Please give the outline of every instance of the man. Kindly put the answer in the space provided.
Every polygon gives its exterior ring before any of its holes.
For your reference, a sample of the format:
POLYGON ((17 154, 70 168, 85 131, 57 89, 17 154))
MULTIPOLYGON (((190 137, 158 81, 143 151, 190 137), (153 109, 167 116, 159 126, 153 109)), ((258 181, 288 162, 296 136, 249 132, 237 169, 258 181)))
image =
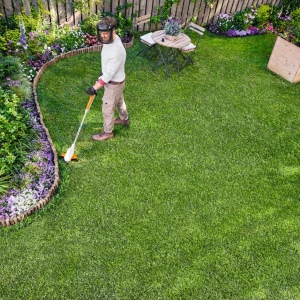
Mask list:
POLYGON ((100 141, 110 139, 114 136, 113 132, 114 124, 119 124, 128 125, 130 123, 126 106, 123 95, 123 93, 125 86, 125 71, 126 51, 119 36, 116 33, 117 22, 114 18, 106 16, 97 25, 98 39, 103 45, 101 56, 102 73, 94 85, 86 90, 89 95, 96 95, 98 89, 104 87, 104 91, 102 107, 102 113, 104 121, 104 129, 102 133, 93 135, 93 140, 100 141), (119 118, 114 119, 114 113, 116 107, 119 112, 119 118))

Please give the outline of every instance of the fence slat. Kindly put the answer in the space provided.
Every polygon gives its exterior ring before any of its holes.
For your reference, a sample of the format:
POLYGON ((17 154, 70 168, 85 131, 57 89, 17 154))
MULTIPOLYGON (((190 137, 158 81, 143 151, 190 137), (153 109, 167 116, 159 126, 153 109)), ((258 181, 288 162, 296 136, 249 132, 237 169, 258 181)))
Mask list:
MULTIPOLYGON (((183 2, 183 6, 181 10, 180 17, 183 22, 187 22, 186 21, 188 14, 188 12, 190 0, 186 0, 184 1, 183 2)), ((179 15, 177 12, 177 16, 179 17, 179 15)))
POLYGON ((30 1, 28 0, 24 0, 23 3, 24 11, 26 15, 29 15, 30 13, 30 1))
POLYGON ((75 24, 74 19, 72 7, 72 0, 66 0, 66 20, 67 24, 69 24, 71 26, 75 24))
MULTIPOLYGON (((133 5, 133 11, 136 12, 137 16, 140 17, 145 15, 146 14, 145 9, 141 8, 140 7, 140 1, 138 0, 134 0, 132 1, 133 5)), ((139 31, 145 31, 147 30, 145 24, 141 24, 139 27, 139 31)), ((151 15, 151 12, 150 13, 151 15)))
POLYGON ((241 7, 241 11, 244 11, 248 6, 248 0, 244 0, 241 7))
POLYGON ((218 1, 214 1, 213 3, 213 7, 211 8, 209 13, 207 22, 210 23, 214 22, 213 21, 216 9, 216 8, 218 1))
POLYGON ((234 0, 229 0, 229 2, 226 9, 225 13, 229 14, 232 10, 233 4, 234 4, 234 0))
POLYGON ((56 4, 56 2, 50 1, 49 2, 49 9, 51 16, 51 22, 59 23, 58 20, 59 22, 58 18, 58 14, 56 4))
POLYGON ((217 5, 216 9, 214 13, 214 17, 212 23, 215 23, 217 21, 218 17, 219 13, 220 14, 223 2, 224 1, 219 1, 217 5))
POLYGON ((238 11, 237 8, 239 0, 234 0, 234 2, 233 3, 230 11, 231 13, 234 12, 238 11))
MULTIPOLYGON (((152 15, 152 1, 148 1, 147 0, 146 5, 145 15, 149 14, 152 15)), ((151 31, 151 25, 149 24, 144 24, 144 30, 147 31, 151 31)))
POLYGON ((0 12, 1 18, 7 19, 6 18, 6 16, 4 6, 2 1, 0 1, 0 12))
POLYGON ((22 4, 20 0, 12 0, 14 9, 15 14, 16 13, 21 13, 22 8, 22 4))
POLYGON ((92 14, 96 14, 97 8, 96 9, 96 5, 93 1, 91 8, 90 7, 90 11, 92 14))
MULTIPOLYGON (((187 10, 187 15, 185 17, 185 23, 188 23, 193 15, 193 12, 196 4, 195 2, 190 0, 189 3, 188 12, 187 10)), ((201 1, 196 1, 199 2, 201 1)))
POLYGON ((206 0, 200 0, 199 6, 197 7, 197 11, 195 7, 195 13, 194 13, 197 18, 197 23, 201 24, 205 24, 204 19, 205 14, 205 10, 209 10, 209 9, 205 1, 206 0))
POLYGON ((211 8, 207 5, 205 0, 201 1, 203 2, 203 12, 202 19, 201 23, 203 24, 207 24, 208 22, 208 20, 211 8))
POLYGON ((38 8, 38 0, 31 0, 30 2, 32 7, 37 10, 38 8))
POLYGON ((104 1, 104 12, 110 12, 111 10, 111 1, 110 0, 108 1, 104 1))
POLYGON ((13 9, 11 0, 4 0, 4 4, 6 15, 7 17, 13 14, 14 10, 13 12, 13 9))

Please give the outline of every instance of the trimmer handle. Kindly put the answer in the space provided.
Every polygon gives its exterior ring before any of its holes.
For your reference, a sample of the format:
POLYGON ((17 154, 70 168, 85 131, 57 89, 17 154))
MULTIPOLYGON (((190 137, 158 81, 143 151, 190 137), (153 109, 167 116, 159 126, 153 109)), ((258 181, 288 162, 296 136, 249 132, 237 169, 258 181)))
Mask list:
POLYGON ((86 109, 87 110, 89 110, 91 106, 96 95, 91 95, 87 104, 86 109))

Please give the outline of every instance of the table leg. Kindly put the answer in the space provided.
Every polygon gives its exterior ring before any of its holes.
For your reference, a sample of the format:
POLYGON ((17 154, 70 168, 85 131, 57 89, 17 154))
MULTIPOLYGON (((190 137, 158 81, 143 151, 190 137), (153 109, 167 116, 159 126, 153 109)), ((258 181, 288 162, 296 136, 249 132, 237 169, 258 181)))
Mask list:
POLYGON ((164 56, 162 52, 159 44, 157 44, 157 46, 160 58, 157 63, 153 66, 152 70, 153 70, 159 66, 159 65, 164 64, 166 73, 166 77, 169 78, 169 70, 167 64, 166 60, 169 61, 168 60, 168 55, 172 50, 172 48, 168 49, 168 51, 166 53, 164 58, 164 56), (166 59, 165 61, 165 58, 166 56, 166 59))

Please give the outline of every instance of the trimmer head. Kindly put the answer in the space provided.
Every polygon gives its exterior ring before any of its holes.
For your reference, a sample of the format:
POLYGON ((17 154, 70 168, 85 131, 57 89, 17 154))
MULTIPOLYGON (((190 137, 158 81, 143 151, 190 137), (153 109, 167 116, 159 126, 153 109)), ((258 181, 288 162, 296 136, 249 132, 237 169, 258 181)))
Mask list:
MULTIPOLYGON (((78 158, 76 154, 73 154, 71 157, 70 161, 78 161, 78 158)), ((59 156, 62 158, 64 158, 66 154, 66 152, 63 153, 59 156)))

